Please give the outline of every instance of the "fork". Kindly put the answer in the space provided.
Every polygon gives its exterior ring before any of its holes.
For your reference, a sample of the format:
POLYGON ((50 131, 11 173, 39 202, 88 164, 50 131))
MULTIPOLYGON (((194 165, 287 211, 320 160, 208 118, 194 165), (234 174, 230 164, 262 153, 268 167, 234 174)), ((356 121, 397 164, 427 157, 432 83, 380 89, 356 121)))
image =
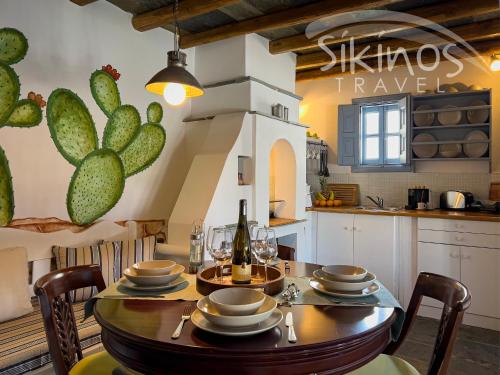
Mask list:
POLYGON ((194 304, 190 304, 186 305, 183 312, 181 316, 181 320, 179 324, 174 332, 171 337, 173 339, 178 339, 180 335, 185 322, 190 319, 191 314, 194 310, 194 304))

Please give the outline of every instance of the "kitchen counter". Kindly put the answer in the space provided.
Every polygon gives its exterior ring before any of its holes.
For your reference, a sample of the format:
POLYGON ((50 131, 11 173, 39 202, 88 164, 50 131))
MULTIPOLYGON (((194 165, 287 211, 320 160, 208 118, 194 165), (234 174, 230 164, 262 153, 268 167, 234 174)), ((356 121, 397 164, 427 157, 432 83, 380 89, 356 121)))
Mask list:
POLYGON ((307 208, 306 211, 329 212, 334 213, 357 214, 377 215, 388 216, 405 216, 410 217, 431 218, 442 219, 465 220, 479 221, 500 222, 500 215, 485 212, 463 211, 452 211, 436 209, 432 210, 405 210, 405 209, 397 211, 382 211, 366 209, 361 209, 350 206, 345 206, 343 207, 317 207, 307 208))
POLYGON ((301 223, 299 222, 303 222, 306 220, 301 220, 285 218, 270 218, 269 221, 269 227, 277 227, 292 224, 301 223))

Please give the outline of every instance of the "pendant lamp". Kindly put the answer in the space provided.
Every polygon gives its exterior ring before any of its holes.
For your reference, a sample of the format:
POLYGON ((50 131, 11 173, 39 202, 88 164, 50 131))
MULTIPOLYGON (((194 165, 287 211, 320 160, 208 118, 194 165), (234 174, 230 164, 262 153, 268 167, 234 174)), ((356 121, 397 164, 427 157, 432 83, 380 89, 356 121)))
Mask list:
POLYGON ((176 0, 173 11, 174 13, 175 33, 174 38, 174 50, 168 52, 167 67, 155 74, 145 86, 146 90, 158 95, 163 95, 165 99, 170 105, 177 106, 183 104, 186 98, 196 97, 204 94, 203 88, 194 76, 185 69, 186 65, 186 54, 179 50, 179 44, 180 34, 177 20, 178 0, 176 0))

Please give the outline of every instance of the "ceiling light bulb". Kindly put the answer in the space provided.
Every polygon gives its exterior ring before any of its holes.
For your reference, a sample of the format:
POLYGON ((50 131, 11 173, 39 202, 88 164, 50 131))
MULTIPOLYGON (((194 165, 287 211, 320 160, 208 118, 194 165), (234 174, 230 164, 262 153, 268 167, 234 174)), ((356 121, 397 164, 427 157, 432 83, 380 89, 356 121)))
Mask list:
POLYGON ((167 103, 173 106, 181 105, 185 101, 186 97, 186 91, 182 84, 176 83, 167 83, 164 89, 163 95, 167 103))
POLYGON ((490 70, 491 70, 495 72, 500 71, 500 55, 494 55, 493 54, 492 59, 490 66, 490 70))

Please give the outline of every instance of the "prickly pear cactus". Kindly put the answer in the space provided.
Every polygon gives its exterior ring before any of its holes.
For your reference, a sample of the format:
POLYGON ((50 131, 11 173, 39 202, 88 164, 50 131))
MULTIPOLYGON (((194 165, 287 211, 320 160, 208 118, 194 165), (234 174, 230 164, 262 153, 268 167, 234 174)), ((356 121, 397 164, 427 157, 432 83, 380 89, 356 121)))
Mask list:
POLYGON ((113 113, 121 104, 119 91, 115 80, 112 75, 105 71, 101 70, 97 70, 91 74, 90 85, 92 95, 94 99, 103 112, 109 117, 113 114, 113 113))
POLYGON ((105 128, 103 138, 103 148, 109 148, 117 152, 122 151, 133 138, 141 125, 141 121, 139 113, 136 108, 130 105, 122 105, 116 109, 109 119, 105 128))
POLYGON ((47 121, 54 143, 62 155, 77 168, 71 180, 67 196, 67 208, 71 220, 78 224, 88 224, 102 216, 115 206, 123 193, 125 178, 146 169, 158 158, 165 144, 165 130, 159 124, 163 116, 163 111, 160 103, 152 103, 148 106, 147 115, 149 123, 141 126, 140 116, 136 108, 131 105, 122 105, 116 81, 121 76, 110 64, 91 74, 90 87, 93 98, 108 118, 102 141, 102 148, 98 150, 98 143, 96 131, 92 117, 82 100, 74 93, 66 89, 55 89, 50 96, 47 105, 47 121))
POLYGON ((7 126, 16 127, 31 127, 35 126, 41 122, 42 118, 42 114, 40 108, 33 100, 27 99, 21 99, 16 105, 16 106, 10 115, 6 123, 7 126))
POLYGON ((2 28, 0 31, 0 61, 10 65, 14 64, 22 60, 25 56, 27 52, 28 48, 28 42, 24 35, 19 31, 15 29, 9 28, 2 28))
POLYGON ((97 134, 93 119, 84 103, 76 94, 69 90, 65 89, 56 89, 50 94, 47 104, 47 121, 51 136, 56 146, 65 159, 69 161, 72 165, 78 166, 85 157, 91 152, 97 149, 98 145, 98 141, 97 134))
POLYGON ((142 171, 150 166, 159 156, 164 146, 166 137, 164 128, 156 124, 146 124, 140 127, 141 129, 127 147, 119 154, 124 166, 126 178, 142 171))
POLYGON ((12 179, 7 158, 2 148, 0 146, 0 226, 4 226, 9 224, 12 219, 14 211, 14 200, 12 184, 12 179))
POLYGON ((2 28, 0 31, 0 127, 5 126, 15 126, 30 127, 38 125, 42 119, 42 113, 40 107, 36 106, 29 106, 23 99, 23 103, 18 102, 20 91, 20 85, 18 76, 15 72, 9 65, 14 64, 22 60, 25 56, 28 49, 28 43, 26 38, 20 31, 10 28, 2 28), (14 115, 15 119, 10 119, 11 115, 15 111, 14 115), (20 119, 20 112, 24 113, 20 119), (30 112, 29 116, 27 112, 30 112))
POLYGON ((147 109, 147 119, 149 123, 160 123, 162 119, 163 115, 163 110, 161 105, 157 102, 153 102, 151 103, 150 103, 147 109))
POLYGON ((72 221, 77 224, 82 225, 91 223, 114 207, 120 198, 123 192, 125 180, 123 165, 119 157, 113 150, 107 149, 100 149, 92 152, 85 158, 75 171, 70 183, 67 196, 67 204, 68 212, 72 221))
MULTIPOLYGON (((19 100, 20 92, 20 85, 19 78, 14 70, 10 65, 14 64, 22 60, 26 55, 28 48, 28 43, 23 33, 15 29, 9 28, 0 28, 0 128, 4 126, 19 127, 30 127, 38 125, 42 119, 42 112, 40 106, 35 102, 29 99, 19 100)), ((14 211, 14 201, 11 176, 6 155, 0 146, 0 226, 8 225, 12 219, 14 211)))

